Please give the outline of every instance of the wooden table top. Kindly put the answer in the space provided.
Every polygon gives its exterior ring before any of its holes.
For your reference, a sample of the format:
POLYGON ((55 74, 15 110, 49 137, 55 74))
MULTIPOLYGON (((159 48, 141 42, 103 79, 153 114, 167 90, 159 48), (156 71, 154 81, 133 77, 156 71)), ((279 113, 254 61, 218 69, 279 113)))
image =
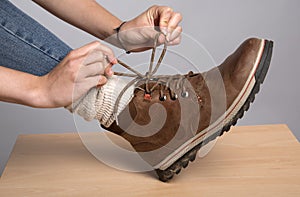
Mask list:
POLYGON ((231 131, 220 137, 212 150, 203 158, 197 157, 195 162, 189 164, 188 168, 183 170, 168 183, 159 182, 153 172, 135 173, 118 170, 105 165, 89 153, 82 143, 77 133, 55 134, 19 135, 9 160, 0 180, 0 196, 111 196, 285 196, 300 196, 300 145, 286 125, 265 125, 263 126, 243 126, 233 127, 231 131))

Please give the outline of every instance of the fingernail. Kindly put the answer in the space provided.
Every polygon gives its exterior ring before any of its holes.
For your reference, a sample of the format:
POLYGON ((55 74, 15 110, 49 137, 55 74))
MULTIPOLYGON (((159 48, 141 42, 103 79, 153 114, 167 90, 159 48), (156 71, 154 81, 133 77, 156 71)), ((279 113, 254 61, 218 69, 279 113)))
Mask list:
POLYGON ((115 58, 110 62, 113 64, 117 64, 118 62, 116 58, 115 58))
POLYGON ((115 73, 113 72, 111 68, 108 72, 108 75, 111 76, 115 73))
POLYGON ((117 64, 118 63, 116 58, 113 58, 108 60, 111 65, 117 64))
POLYGON ((102 76, 99 76, 98 85, 101 84, 102 78, 102 76))
POLYGON ((99 78, 99 80, 97 86, 97 87, 101 87, 103 84, 103 80, 102 82, 103 79, 101 75, 99 78))

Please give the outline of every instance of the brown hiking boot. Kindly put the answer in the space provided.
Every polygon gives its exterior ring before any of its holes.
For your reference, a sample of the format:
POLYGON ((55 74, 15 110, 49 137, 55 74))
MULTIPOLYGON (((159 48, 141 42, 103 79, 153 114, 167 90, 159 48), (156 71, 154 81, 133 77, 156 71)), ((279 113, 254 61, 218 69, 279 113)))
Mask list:
POLYGON ((146 80, 141 80, 137 82, 134 96, 126 108, 120 114, 112 125, 106 129, 115 133, 121 136, 127 140, 145 161, 149 163, 155 169, 161 181, 167 181, 171 179, 175 173, 178 174, 182 167, 186 167, 190 161, 194 160, 199 149, 206 144, 230 129, 231 126, 236 124, 237 120, 242 117, 245 111, 247 111, 267 73, 271 59, 273 43, 267 40, 253 38, 247 40, 231 55, 219 66, 214 68, 207 72, 201 73, 193 73, 191 72, 186 75, 162 76, 152 76, 146 80))

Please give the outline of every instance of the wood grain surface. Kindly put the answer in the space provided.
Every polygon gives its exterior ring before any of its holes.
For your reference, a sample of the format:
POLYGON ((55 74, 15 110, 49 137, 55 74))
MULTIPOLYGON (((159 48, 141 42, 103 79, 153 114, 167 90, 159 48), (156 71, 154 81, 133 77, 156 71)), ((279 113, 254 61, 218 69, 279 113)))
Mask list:
MULTIPOLYGON (((286 125, 266 125, 262 126, 242 126, 234 127, 227 133, 218 139, 216 144, 206 157, 197 157, 195 162, 191 163, 187 169, 182 170, 179 176, 175 176, 168 184, 158 181, 154 172, 135 173, 118 170, 105 165, 88 152, 77 133, 28 135, 19 135, 7 165, 0 180, 0 197, 27 196, 156 196, 272 196, 300 196, 300 145, 286 125)), ((117 136, 110 136, 118 141, 117 136)))

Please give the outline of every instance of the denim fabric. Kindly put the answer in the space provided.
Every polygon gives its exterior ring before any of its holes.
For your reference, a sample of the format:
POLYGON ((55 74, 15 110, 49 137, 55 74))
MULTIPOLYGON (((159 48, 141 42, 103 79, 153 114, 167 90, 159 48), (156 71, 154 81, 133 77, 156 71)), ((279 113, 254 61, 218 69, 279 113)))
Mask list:
POLYGON ((53 34, 36 21, 24 13, 7 0, 0 0, 0 44, 1 42, 0 51, 0 66, 2 66, 40 76, 44 75, 51 71, 67 54, 72 49, 53 34))

